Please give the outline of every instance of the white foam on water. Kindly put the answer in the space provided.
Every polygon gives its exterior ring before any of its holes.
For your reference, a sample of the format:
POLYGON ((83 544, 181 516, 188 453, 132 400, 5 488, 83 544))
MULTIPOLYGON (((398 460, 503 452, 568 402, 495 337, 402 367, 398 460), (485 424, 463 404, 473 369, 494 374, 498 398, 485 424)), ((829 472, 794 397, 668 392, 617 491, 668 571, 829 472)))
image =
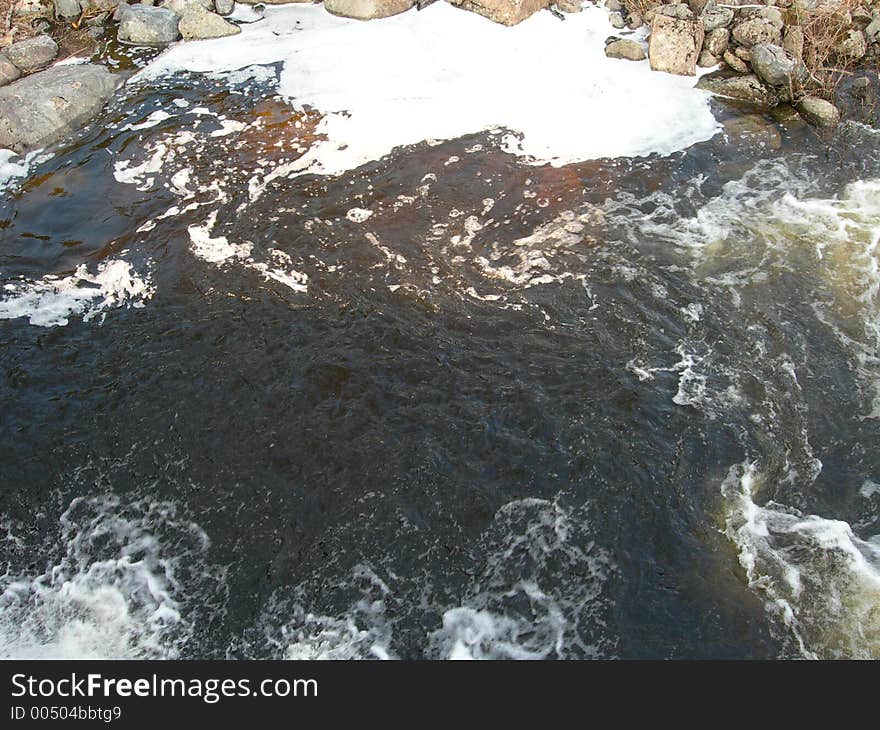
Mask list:
POLYGON ((108 310, 124 306, 139 308, 155 293, 149 275, 139 275, 127 261, 116 259, 100 262, 95 273, 91 273, 85 264, 80 265, 73 274, 64 278, 48 275, 37 281, 16 280, 0 287, 0 319, 27 318, 30 324, 43 327, 66 326, 71 316, 82 316, 83 321, 88 321, 100 315, 102 322, 108 310))
MULTIPOLYGON (((181 519, 172 503, 143 500, 126 503, 114 495, 75 498, 59 519, 59 533, 52 534, 52 542, 37 550, 40 555, 52 555, 44 569, 14 567, 10 560, 0 580, 0 657, 20 659, 175 659, 191 635, 193 627, 181 602, 187 589, 180 574, 196 565, 209 546, 208 538, 198 526, 181 519)), ((21 559, 26 566, 34 556, 26 549, 21 559)), ((7 540, 20 540, 8 526, 7 540)))
POLYGON ((50 159, 51 155, 45 154, 40 150, 33 151, 22 157, 10 150, 0 148, 0 193, 13 187, 16 182, 27 176, 32 166, 50 159))
POLYGON ((789 631, 802 655, 808 658, 880 659, 880 538, 859 539, 846 522, 804 514, 793 508, 771 501, 762 506, 754 502, 764 478, 755 462, 732 466, 721 487, 724 499, 726 536, 736 545, 739 560, 751 588, 764 599, 768 612, 789 631))
POLYGON ((693 88, 695 79, 651 72, 646 63, 612 60, 604 55, 604 38, 614 31, 603 8, 589 8, 560 22, 549 13, 539 13, 510 29, 439 1, 427 8, 368 23, 332 16, 320 6, 297 5, 265 9, 265 20, 245 27, 237 36, 172 46, 133 78, 150 79, 185 71, 216 74, 262 64, 283 63, 278 90, 298 108, 312 108, 324 114, 316 131, 322 138, 302 158, 277 171, 280 175, 304 171, 336 175, 382 157, 398 146, 451 138, 500 127, 514 131, 503 140, 504 149, 535 162, 557 165, 604 157, 668 154, 712 137, 720 129, 709 108, 709 95, 693 88), (652 111, 650 115, 633 113, 632 99, 652 111))
POLYGON ((461 605, 449 608, 443 614, 441 627, 431 633, 429 640, 430 654, 438 658, 459 659, 530 659, 607 656, 614 649, 614 638, 607 635, 603 614, 610 602, 605 593, 605 582, 616 569, 609 555, 589 537, 589 524, 584 511, 565 507, 558 501, 529 498, 508 503, 499 510, 481 545, 485 552, 485 568, 476 577, 461 605))
POLYGON ((203 225, 193 225, 188 227, 191 244, 190 249, 198 259, 220 266, 234 261, 247 268, 258 272, 266 279, 278 282, 298 293, 305 293, 308 289, 308 275, 293 268, 293 261, 287 253, 273 248, 268 249, 269 261, 258 261, 253 258, 254 246, 252 242, 230 243, 226 236, 211 236, 217 220, 217 210, 211 212, 203 225))

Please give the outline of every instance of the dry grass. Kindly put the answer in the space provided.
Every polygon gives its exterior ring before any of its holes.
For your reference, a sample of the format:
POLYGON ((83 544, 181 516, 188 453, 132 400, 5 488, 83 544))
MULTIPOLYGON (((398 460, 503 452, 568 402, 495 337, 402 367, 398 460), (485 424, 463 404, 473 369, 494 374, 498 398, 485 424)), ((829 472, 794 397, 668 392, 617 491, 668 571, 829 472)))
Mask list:
POLYGON ((801 88, 794 91, 800 95, 807 92, 819 94, 830 99, 834 97, 842 78, 850 73, 856 62, 840 54, 840 45, 847 37, 848 32, 852 27, 851 12, 864 3, 860 0, 834 0, 811 9, 804 8, 800 2, 795 2, 789 12, 789 19, 792 24, 800 25, 804 35, 803 60, 807 70, 807 77, 801 88))
POLYGON ((657 7, 661 4, 661 0, 620 0, 629 14, 638 14, 643 19, 645 18, 645 14, 649 9, 657 7))

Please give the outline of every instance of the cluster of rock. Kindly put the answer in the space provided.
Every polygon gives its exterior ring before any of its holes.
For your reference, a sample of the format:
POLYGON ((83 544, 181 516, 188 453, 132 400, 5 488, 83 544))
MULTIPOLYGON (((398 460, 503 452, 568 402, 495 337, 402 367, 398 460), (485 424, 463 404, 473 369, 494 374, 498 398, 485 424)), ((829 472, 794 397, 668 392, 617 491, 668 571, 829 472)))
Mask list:
POLYGON ((8 84, 22 76, 41 70, 50 64, 58 55, 58 46, 49 36, 38 36, 32 38, 13 43, 5 48, 0 53, 0 87, 8 84))
POLYGON ((648 58, 652 69, 680 75, 695 75, 698 68, 720 67, 728 73, 701 77, 697 86, 718 95, 768 109, 781 103, 794 103, 809 122, 822 126, 834 126, 840 115, 830 102, 803 93, 809 74, 803 59, 805 35, 799 21, 803 13, 792 11, 793 2, 800 2, 799 9, 815 10, 825 4, 847 27, 832 54, 844 67, 859 62, 869 51, 880 52, 880 11, 862 6, 853 11, 845 10, 838 0, 691 0, 684 2, 658 0, 640 0, 638 12, 624 0, 607 0, 612 25, 617 28, 635 30, 647 25, 650 30, 647 48, 634 39, 612 37, 607 40, 606 53, 610 57, 634 60, 648 58))
POLYGON ((223 16, 231 14, 234 8, 234 0, 164 0, 159 4, 154 4, 152 0, 147 0, 138 4, 120 4, 115 15, 119 23, 117 37, 122 42, 136 45, 159 46, 166 45, 182 38, 186 40, 217 38, 240 33, 240 27, 226 20, 223 16))

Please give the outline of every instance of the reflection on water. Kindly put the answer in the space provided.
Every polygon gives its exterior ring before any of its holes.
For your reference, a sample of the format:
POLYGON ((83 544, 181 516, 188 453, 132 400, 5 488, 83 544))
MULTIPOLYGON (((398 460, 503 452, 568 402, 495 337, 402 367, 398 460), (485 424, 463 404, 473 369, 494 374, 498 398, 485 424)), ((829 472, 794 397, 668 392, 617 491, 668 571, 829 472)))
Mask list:
POLYGON ((880 155, 874 128, 849 123, 829 142, 802 126, 766 119, 778 150, 712 140, 667 157, 600 159, 561 167, 526 165, 503 150, 504 129, 407 147, 337 177, 288 174, 319 137, 320 114, 294 111, 274 92, 275 66, 253 66, 222 78, 171 78, 157 88, 134 84, 74 143, 32 166, 0 204, 0 385, 4 533, 0 636, 3 655, 45 656, 467 658, 878 656, 878 481, 878 264, 880 155))

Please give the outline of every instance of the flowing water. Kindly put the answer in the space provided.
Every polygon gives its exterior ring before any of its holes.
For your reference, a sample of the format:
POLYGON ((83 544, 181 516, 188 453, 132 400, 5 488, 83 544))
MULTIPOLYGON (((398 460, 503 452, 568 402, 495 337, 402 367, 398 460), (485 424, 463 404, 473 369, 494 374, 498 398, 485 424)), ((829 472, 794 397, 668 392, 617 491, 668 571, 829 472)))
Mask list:
POLYGON ((756 118, 704 100, 711 126, 652 155, 619 149, 614 124, 586 123, 573 161, 534 149, 502 127, 376 150, 338 143, 343 116, 328 126, 318 106, 291 104, 290 62, 268 56, 218 74, 198 68, 127 84, 99 119, 58 150, 0 162, 6 186, 0 206, 0 592, 0 655, 24 657, 299 658, 880 657, 880 208, 880 135, 873 109, 856 103, 833 138, 822 137, 793 118, 756 118))

